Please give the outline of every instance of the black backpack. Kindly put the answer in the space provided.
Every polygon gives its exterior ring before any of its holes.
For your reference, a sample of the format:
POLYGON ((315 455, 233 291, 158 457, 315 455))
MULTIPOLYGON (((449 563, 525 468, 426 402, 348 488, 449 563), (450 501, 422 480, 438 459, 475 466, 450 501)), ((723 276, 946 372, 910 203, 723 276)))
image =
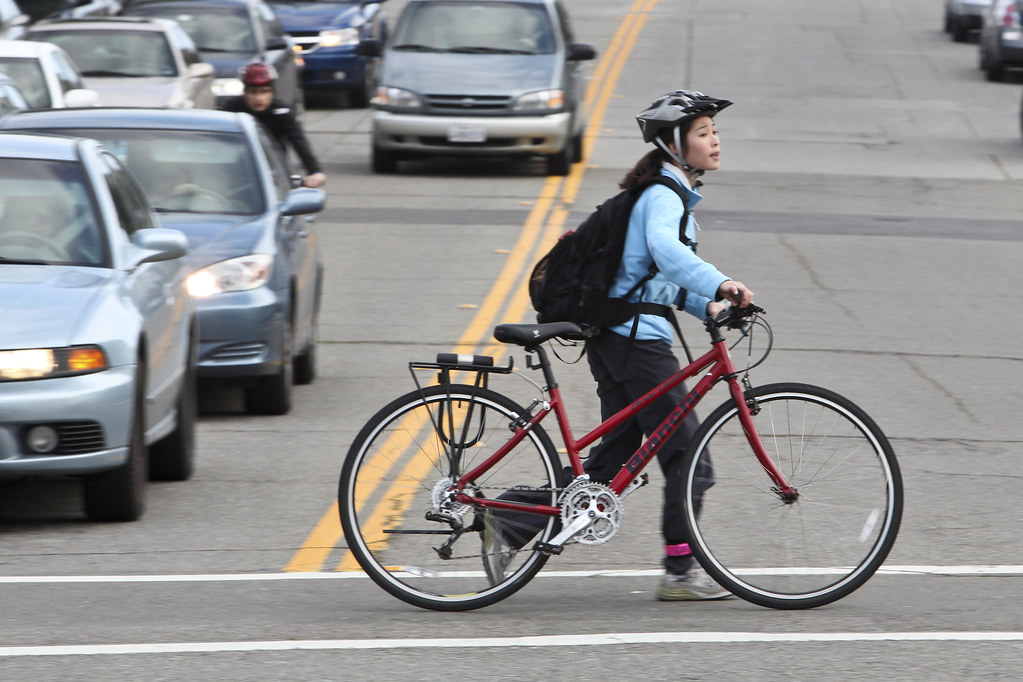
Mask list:
POLYGON ((571 321, 579 325, 587 336, 596 336, 602 328, 620 324, 639 314, 654 314, 668 318, 677 329, 677 323, 669 306, 627 300, 657 273, 656 265, 651 265, 650 271, 621 298, 609 298, 608 293, 620 265, 631 212, 641 193, 652 184, 661 184, 674 190, 683 202, 683 214, 679 229, 679 240, 692 248, 696 247, 685 235, 687 209, 683 192, 677 182, 658 174, 606 200, 575 229, 565 233, 550 251, 537 262, 530 277, 529 294, 539 322, 571 321))

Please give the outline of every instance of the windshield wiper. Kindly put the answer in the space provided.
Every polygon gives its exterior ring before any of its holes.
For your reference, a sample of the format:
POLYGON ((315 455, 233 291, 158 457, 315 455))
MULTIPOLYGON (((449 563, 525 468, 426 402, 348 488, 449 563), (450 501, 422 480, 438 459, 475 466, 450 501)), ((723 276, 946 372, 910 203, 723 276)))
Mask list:
POLYGON ((510 49, 489 47, 485 46, 462 46, 448 49, 447 52, 458 53, 493 54, 535 54, 534 52, 527 50, 510 49))
POLYGON ((401 44, 393 47, 394 50, 420 51, 423 52, 443 52, 448 50, 423 44, 407 43, 405 44, 401 44))
POLYGON ((7 264, 20 264, 43 265, 54 265, 54 262, 40 259, 29 259, 11 258, 0 256, 0 262, 7 264))
POLYGON ((82 71, 81 74, 86 77, 144 77, 139 74, 110 70, 91 70, 89 71, 82 71))

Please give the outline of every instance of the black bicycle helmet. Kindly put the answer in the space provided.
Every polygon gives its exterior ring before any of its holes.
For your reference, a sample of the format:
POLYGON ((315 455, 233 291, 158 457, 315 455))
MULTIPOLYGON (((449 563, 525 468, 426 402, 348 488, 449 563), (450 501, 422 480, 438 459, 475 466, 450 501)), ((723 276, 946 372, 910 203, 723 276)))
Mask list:
POLYGON ((680 130, 681 124, 687 120, 706 115, 712 117, 725 108, 731 105, 731 101, 710 97, 697 91, 687 90, 676 90, 660 97, 650 104, 647 109, 636 116, 645 142, 652 142, 677 162, 686 171, 698 177, 703 174, 704 170, 692 166, 685 161, 681 153, 676 153, 665 143, 660 134, 663 130, 673 130, 675 148, 681 152, 683 148, 680 130))
POLYGON ((675 90, 658 98, 636 117, 643 135, 644 142, 653 142, 662 130, 679 126, 684 120, 704 115, 713 116, 723 109, 731 105, 731 101, 710 97, 699 92, 690 90, 675 90))

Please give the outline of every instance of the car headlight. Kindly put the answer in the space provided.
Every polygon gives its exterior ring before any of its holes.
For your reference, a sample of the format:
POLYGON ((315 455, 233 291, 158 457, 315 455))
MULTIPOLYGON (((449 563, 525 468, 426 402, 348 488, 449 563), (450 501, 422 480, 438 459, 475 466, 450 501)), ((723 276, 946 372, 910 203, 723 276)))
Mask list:
POLYGON ((244 85, 240 79, 236 78, 220 78, 214 80, 211 86, 214 95, 222 97, 233 96, 237 96, 243 94, 244 90, 244 85))
POLYGON ((360 37, 359 30, 355 28, 343 28, 339 29, 330 29, 319 32, 319 43, 320 47, 329 48, 333 47, 355 45, 360 42, 360 37))
POLYGON ((261 286, 267 282, 272 270, 272 256, 261 254, 251 254, 212 264, 194 272, 188 277, 187 286, 189 293, 196 297, 207 297, 215 294, 250 290, 261 286))
POLYGON ((422 101, 418 95, 411 91, 399 88, 382 86, 377 88, 371 102, 375 105, 383 107, 387 107, 409 109, 422 109, 422 101))
POLYGON ((95 345, 71 346, 70 347, 12 350, 0 351, 0 381, 48 378, 89 373, 106 369, 109 365, 102 349, 95 345))
POLYGON ((528 93, 521 96, 517 99, 513 107, 514 111, 553 111, 562 110, 565 106, 565 100, 564 91, 560 89, 551 89, 528 93))

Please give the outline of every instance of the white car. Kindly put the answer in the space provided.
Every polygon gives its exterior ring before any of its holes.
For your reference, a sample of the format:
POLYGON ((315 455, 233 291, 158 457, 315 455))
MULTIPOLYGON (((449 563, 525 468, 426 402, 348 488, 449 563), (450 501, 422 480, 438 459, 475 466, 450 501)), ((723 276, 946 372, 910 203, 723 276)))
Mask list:
POLYGON ((63 50, 53 44, 18 40, 0 40, 0 73, 7 75, 18 85, 32 109, 68 108, 94 106, 100 104, 98 93, 86 87, 78 68, 63 50))
POLYGON ((28 40, 50 42, 62 48, 77 65, 89 86, 97 91, 105 106, 137 106, 179 108, 214 108, 215 100, 213 91, 214 67, 205 61, 187 33, 175 21, 159 18, 121 17, 48 19, 31 26, 26 36, 28 40))

